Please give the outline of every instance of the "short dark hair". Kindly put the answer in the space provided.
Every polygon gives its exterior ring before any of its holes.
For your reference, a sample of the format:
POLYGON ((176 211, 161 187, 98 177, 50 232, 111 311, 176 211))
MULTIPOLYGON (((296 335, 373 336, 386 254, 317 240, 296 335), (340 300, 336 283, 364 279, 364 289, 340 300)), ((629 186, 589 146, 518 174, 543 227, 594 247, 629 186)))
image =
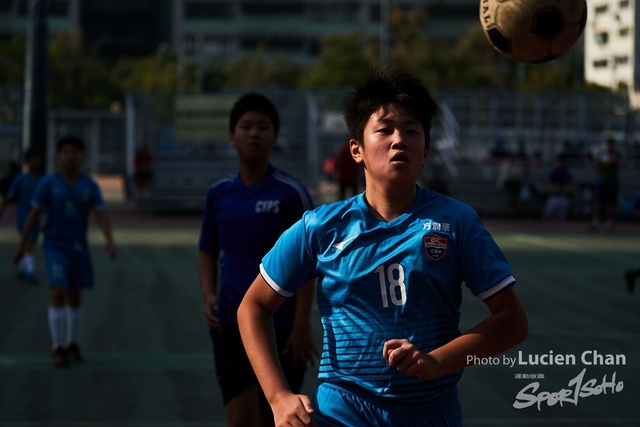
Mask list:
POLYGON ((43 156, 41 151, 34 147, 30 147, 25 151, 23 156, 25 160, 32 158, 41 158, 41 160, 43 156))
POLYGON ((60 139, 57 144, 57 152, 60 152, 62 148, 66 145, 71 145, 77 148, 83 152, 84 152, 85 148, 83 141, 79 138, 74 136, 67 136, 60 139))
POLYGON ((229 131, 234 132, 237 123, 244 114, 248 111, 255 111, 263 113, 269 116, 276 134, 278 134, 280 124, 279 115, 274 105, 268 98, 261 94, 255 93, 247 93, 238 99, 231 110, 229 122, 229 131))
POLYGON ((425 134, 425 145, 429 147, 431 124, 432 120, 438 110, 437 105, 426 88, 422 85, 418 79, 401 70, 378 67, 373 67, 365 77, 355 87, 346 101, 344 116, 350 138, 363 143, 365 128, 371 115, 383 107, 393 106, 406 108, 423 126, 425 134))

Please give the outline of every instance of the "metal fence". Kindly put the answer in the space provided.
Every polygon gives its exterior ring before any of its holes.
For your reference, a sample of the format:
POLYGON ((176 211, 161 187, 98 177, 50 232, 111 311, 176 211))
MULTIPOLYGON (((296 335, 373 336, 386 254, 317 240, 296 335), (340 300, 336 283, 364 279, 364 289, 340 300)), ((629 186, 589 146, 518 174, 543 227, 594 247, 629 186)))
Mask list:
MULTIPOLYGON (((623 155, 625 168, 640 168, 640 114, 630 109, 626 98, 609 94, 464 91, 432 91, 441 110, 432 132, 432 151, 426 171, 432 175, 434 170, 454 181, 463 170, 459 165, 484 163, 497 147, 534 159, 542 167, 550 165, 558 152, 569 142, 576 153, 588 159, 607 136, 614 136, 623 155)), ((70 111, 50 110, 49 115, 49 170, 53 170, 53 148, 58 138, 71 133, 82 137, 87 145, 86 170, 94 174, 116 174, 125 177, 128 189, 132 189, 135 150, 143 146, 153 157, 154 178, 151 189, 144 194, 152 204, 154 199, 177 202, 191 200, 195 204, 212 183, 236 169, 236 154, 226 141, 228 112, 233 101, 241 95, 241 91, 226 91, 212 95, 127 94, 124 113, 116 114, 104 111, 70 111)), ((334 156, 338 148, 348 138, 341 114, 346 90, 318 91, 255 89, 270 98, 280 112, 281 124, 277 149, 272 153, 272 162, 293 174, 312 190, 323 180, 323 163, 326 158, 334 156)), ((22 97, 20 88, 0 88, 0 167, 10 160, 20 160, 22 97)))

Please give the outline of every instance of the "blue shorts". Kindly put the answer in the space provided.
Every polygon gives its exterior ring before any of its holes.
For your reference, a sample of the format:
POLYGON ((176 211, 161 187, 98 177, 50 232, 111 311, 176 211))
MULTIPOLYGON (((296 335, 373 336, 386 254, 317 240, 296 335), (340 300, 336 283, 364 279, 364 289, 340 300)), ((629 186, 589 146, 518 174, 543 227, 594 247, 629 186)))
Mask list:
POLYGON ((78 291, 93 287, 93 273, 90 250, 87 242, 53 241, 45 239, 43 245, 43 250, 45 257, 46 269, 50 287, 64 286, 68 291, 78 291))
MULTIPOLYGON (((210 330, 214 353, 214 359, 217 377, 222 392, 224 405, 251 385, 259 383, 250 363, 242 342, 238 327, 233 325, 224 325, 222 331, 210 330)), ((300 393, 306 368, 296 368, 293 352, 283 353, 290 331, 276 331, 277 347, 281 365, 289 386, 294 393, 300 393)), ((262 403, 268 408, 266 398, 262 396, 262 403)))
POLYGON ((328 383, 322 383, 315 391, 313 402, 315 413, 313 417, 319 427, 340 427, 363 426, 398 427, 462 427, 461 405, 459 401, 457 388, 453 389, 434 401, 422 404, 408 405, 370 395, 365 397, 364 392, 348 386, 328 383))

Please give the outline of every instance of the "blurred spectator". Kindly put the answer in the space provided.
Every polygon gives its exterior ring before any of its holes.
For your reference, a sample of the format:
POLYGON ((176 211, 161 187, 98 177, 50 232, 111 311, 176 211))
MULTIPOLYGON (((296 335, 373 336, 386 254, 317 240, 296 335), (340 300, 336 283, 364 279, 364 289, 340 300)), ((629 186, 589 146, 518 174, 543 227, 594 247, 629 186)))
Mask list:
POLYGON ((134 183, 137 189, 148 189, 150 186, 152 178, 152 157, 149 151, 146 147, 139 147, 136 152, 134 158, 134 183))
POLYGON ((547 187, 548 197, 543 212, 544 219, 554 219, 565 220, 568 216, 571 200, 571 196, 573 189, 572 175, 566 164, 566 157, 561 154, 557 156, 556 165, 549 173, 547 181, 547 187))
POLYGON ((506 143, 505 143, 504 139, 497 137, 494 142, 494 147, 490 150, 491 162, 493 164, 501 164, 510 154, 506 147, 506 143))
POLYGON ((523 169, 515 154, 509 153, 506 159, 501 163, 497 182, 497 187, 506 190, 512 197, 512 201, 515 202, 520 195, 524 179, 524 174, 523 169))
POLYGON ((19 174, 21 169, 19 164, 13 160, 9 165, 7 173, 2 175, 0 178, 0 195, 4 201, 6 199, 8 191, 15 177, 19 174))
POLYGON ((596 161, 597 176, 595 186, 594 209, 590 227, 594 230, 598 228, 601 217, 604 213, 606 220, 606 226, 609 230, 613 228, 618 196, 619 186, 619 174, 620 154, 615 149, 615 140, 610 137, 606 139, 604 150, 597 156, 596 161))
POLYGON ((347 194, 347 189, 351 189, 351 193, 350 196, 355 196, 358 192, 358 184, 361 168, 352 157, 349 142, 347 142, 341 146, 341 147, 336 158, 335 167, 339 184, 339 197, 341 200, 346 198, 347 194))
MULTIPOLYGON (((2 201, 0 203, 0 220, 6 208, 9 203, 15 203, 16 207, 16 224, 18 233, 21 236, 31 209, 31 205, 32 197, 43 176, 42 172, 43 160, 42 154, 33 148, 29 148, 24 155, 24 162, 27 167, 27 172, 17 174, 12 181, 9 189, 2 201)), ((35 263, 34 250, 38 237, 40 225, 36 223, 32 231, 29 235, 25 243, 25 252, 22 258, 18 262, 18 278, 34 284, 38 282, 35 270, 35 263)))

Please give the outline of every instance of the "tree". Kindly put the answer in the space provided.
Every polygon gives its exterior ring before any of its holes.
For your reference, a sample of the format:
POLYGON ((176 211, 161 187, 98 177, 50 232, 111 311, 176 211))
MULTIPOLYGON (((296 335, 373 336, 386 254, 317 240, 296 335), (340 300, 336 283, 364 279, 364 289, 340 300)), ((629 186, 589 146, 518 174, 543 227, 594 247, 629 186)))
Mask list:
POLYGON ((351 87, 376 61, 368 55, 367 42, 361 34, 348 34, 346 35, 331 35, 322 39, 321 43, 319 60, 309 68, 300 80, 300 86, 308 88, 328 88, 351 87))
POLYGON ((169 50, 161 49, 155 54, 140 58, 121 58, 115 66, 112 72, 115 81, 119 82, 120 89, 125 92, 175 92, 177 85, 178 68, 176 55, 169 50))
POLYGON ((122 96, 121 90, 112 79, 107 68, 98 58, 97 47, 88 48, 85 42, 81 32, 73 30, 69 32, 59 32, 51 42, 49 50, 49 105, 53 108, 106 108, 114 101, 120 100, 122 96))
POLYGON ((5 84, 18 84, 23 83, 25 70, 25 52, 26 46, 24 37, 16 37, 11 40, 0 42, 0 83, 5 84))
POLYGON ((245 56, 236 62, 230 65, 227 80, 224 86, 239 87, 245 88, 250 87, 264 87, 268 86, 289 87, 295 87, 298 80, 302 72, 302 68, 288 59, 285 55, 277 53, 269 56, 266 52, 266 46, 261 46, 254 52, 245 56))

